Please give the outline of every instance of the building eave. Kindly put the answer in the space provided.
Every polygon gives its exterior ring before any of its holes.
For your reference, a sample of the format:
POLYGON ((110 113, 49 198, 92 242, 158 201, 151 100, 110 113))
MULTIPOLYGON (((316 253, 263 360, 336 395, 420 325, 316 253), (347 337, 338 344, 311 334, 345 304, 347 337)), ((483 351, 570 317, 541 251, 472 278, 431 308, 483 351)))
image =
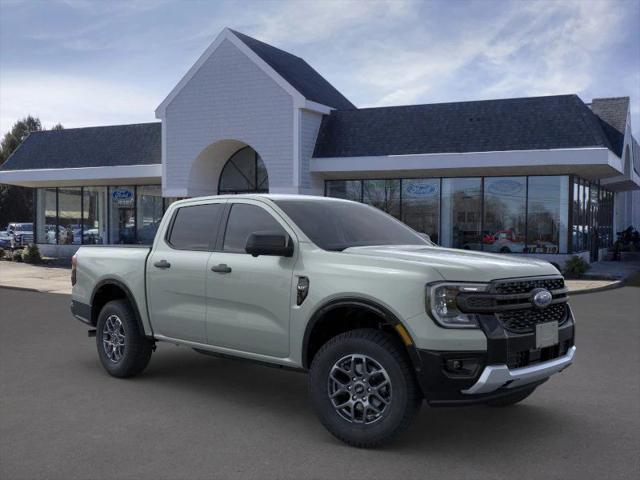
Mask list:
POLYGON ((162 168, 160 164, 151 164, 149 165, 133 165, 73 168, 62 168, 0 171, 0 183, 5 184, 28 187, 69 186, 82 186, 128 184, 160 184, 162 173, 162 168))

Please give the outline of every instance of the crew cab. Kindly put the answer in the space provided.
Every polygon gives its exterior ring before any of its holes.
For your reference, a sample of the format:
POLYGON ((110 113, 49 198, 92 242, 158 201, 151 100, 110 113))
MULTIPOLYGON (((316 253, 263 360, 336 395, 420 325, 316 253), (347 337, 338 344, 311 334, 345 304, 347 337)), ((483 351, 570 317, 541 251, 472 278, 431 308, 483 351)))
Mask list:
POLYGON ((200 353, 240 358, 308 372, 311 402, 321 422, 334 436, 356 447, 378 446, 406 428, 424 401, 433 407, 478 404, 505 406, 521 402, 552 376, 570 365, 574 357, 574 321, 562 275, 546 261, 440 247, 386 213, 361 203, 322 197, 285 195, 235 195, 194 198, 173 203, 162 219, 152 246, 82 246, 72 260, 72 314, 90 327, 102 366, 114 377, 130 377, 145 370, 157 343, 165 341, 189 347, 200 353))

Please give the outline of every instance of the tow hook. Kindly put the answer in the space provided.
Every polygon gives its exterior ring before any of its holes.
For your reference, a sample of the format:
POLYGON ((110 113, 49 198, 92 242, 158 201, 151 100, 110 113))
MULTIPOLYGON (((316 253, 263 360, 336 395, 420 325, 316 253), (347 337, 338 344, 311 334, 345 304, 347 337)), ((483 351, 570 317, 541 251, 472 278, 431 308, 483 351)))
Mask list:
POLYGON ((152 347, 152 352, 155 352, 157 348, 156 344, 157 343, 153 342, 152 347))
POLYGON ((88 337, 96 337, 96 329, 91 329, 89 330, 88 331, 88 337))

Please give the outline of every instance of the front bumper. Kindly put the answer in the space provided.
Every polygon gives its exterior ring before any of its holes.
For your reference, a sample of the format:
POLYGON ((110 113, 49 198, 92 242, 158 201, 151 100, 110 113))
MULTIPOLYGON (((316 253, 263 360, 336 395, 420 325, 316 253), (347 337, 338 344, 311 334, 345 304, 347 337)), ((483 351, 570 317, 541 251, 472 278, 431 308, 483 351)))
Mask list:
POLYGON ((485 367, 477 382, 469 388, 461 391, 464 394, 470 395, 490 393, 502 388, 508 389, 536 382, 537 381, 549 378, 553 374, 558 373, 570 366, 575 355, 576 347, 572 346, 565 355, 549 361, 522 368, 514 369, 509 369, 507 365, 490 365, 485 367))
POLYGON ((483 331, 487 338, 487 351, 448 351, 418 350, 419 361, 417 371, 417 377, 426 401, 433 406, 448 406, 477 404, 482 403, 542 384, 551 376, 567 368, 572 362, 576 351, 574 346, 575 326, 572 312, 568 308, 568 318, 558 327, 558 344, 551 347, 536 349, 535 333, 518 334, 505 330, 494 315, 483 315, 480 322, 483 331), (458 369, 454 368, 457 363, 463 367, 458 369))

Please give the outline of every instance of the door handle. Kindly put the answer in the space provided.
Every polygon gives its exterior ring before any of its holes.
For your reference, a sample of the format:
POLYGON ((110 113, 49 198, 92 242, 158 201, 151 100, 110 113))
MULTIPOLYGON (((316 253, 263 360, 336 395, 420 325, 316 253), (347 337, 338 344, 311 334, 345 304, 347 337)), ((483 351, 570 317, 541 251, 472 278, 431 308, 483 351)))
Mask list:
POLYGON ((211 271, 218 273, 229 273, 232 271, 231 267, 230 267, 225 264, 220 264, 215 266, 211 267, 211 271))
POLYGON ((170 268, 171 264, 165 260, 164 259, 160 261, 154 263, 154 265, 156 268, 165 269, 170 268))

